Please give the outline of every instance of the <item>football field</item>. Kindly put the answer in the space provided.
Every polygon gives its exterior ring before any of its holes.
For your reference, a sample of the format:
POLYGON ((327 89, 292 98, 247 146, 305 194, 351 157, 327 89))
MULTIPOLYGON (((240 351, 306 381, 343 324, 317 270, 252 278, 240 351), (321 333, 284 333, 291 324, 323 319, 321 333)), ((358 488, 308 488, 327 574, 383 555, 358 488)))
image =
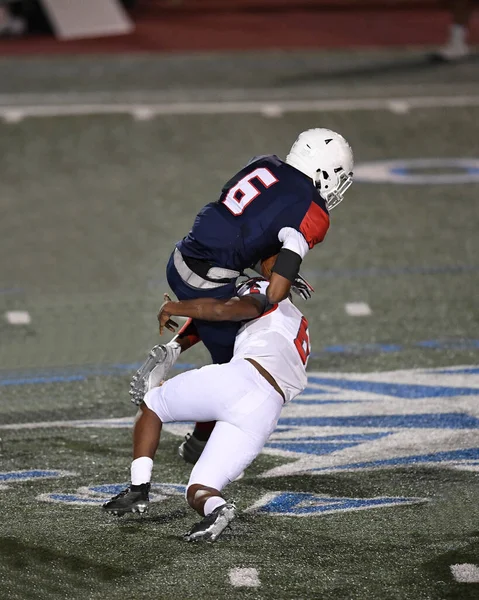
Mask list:
MULTIPOLYGON (((479 598, 479 90, 477 60, 454 67, 429 65, 419 51, 256 54, 43 59, 0 60, 0 588, 0 599, 162 599, 466 600, 479 598), (307 255, 301 269, 316 290, 309 302, 296 301, 309 320, 312 349, 307 390, 283 410, 282 418, 262 454, 224 494, 236 501, 241 514, 216 544, 187 544, 181 537, 198 518, 183 500, 190 469, 177 455, 177 448, 191 424, 166 426, 154 468, 153 500, 148 516, 115 518, 101 513, 101 504, 128 484, 131 455, 131 432, 135 409, 128 397, 129 379, 158 338, 156 315, 168 286, 164 268, 175 243, 187 233, 199 208, 218 197, 222 185, 254 155, 274 153, 284 158, 299 131, 320 126, 341 132, 355 153, 355 182, 333 214, 326 240, 307 255)), ((175 372, 208 363, 207 353, 199 346, 183 354, 175 372)))

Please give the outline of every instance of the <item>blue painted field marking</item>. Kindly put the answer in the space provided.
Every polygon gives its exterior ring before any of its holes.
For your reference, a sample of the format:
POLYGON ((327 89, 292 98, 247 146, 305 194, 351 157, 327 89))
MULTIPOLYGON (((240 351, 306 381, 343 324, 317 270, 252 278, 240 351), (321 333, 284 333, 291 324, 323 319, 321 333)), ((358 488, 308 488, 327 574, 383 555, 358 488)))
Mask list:
MULTIPOLYGON (((60 383, 75 381, 84 381, 90 377, 99 376, 114 376, 128 372, 132 373, 142 365, 137 363, 134 364, 120 364, 100 367, 60 368, 48 371, 42 371, 34 370, 30 373, 26 372, 20 374, 15 377, 10 370, 3 374, 0 371, 0 386, 30 385, 35 384, 60 383)), ((195 368, 198 366, 192 363, 176 363, 173 368, 179 370, 185 370, 195 368)))
MULTIPOLYGON (((130 485, 125 482, 124 483, 106 484, 96 486, 79 488, 75 493, 57 493, 59 492, 41 494, 36 498, 41 501, 50 502, 65 503, 75 505, 100 505, 113 496, 118 494, 130 485)), ((186 486, 182 484, 158 483, 151 484, 150 498, 150 502, 161 502, 173 496, 185 496, 186 486)))
POLYGON ((453 340, 449 341, 437 340, 428 340, 424 341, 416 342, 416 345, 421 347, 435 349, 472 349, 479 348, 479 340, 459 340, 455 341, 453 340))
MULTIPOLYGON (((301 397, 312 395, 321 395, 325 394, 332 395, 336 394, 339 392, 332 391, 330 392, 319 387, 308 387, 300 393, 301 397)), ((308 380, 308 384, 310 383, 308 380)))
POLYGON ((32 470, 27 470, 4 472, 0 472, 0 485, 3 481, 8 485, 1 485, 0 489, 9 488, 8 484, 19 483, 26 481, 58 478, 71 476, 75 476, 76 473, 60 470, 53 470, 31 469, 32 470))
POLYGON ((301 417, 281 418, 279 422, 282 425, 293 426, 320 427, 358 427, 424 429, 479 429, 479 419, 464 413, 422 413, 420 414, 379 415, 333 417, 301 417))
POLYGON ((363 402, 360 400, 335 400, 331 399, 327 400, 309 399, 301 399, 301 395, 293 400, 294 404, 311 405, 319 405, 342 404, 357 404, 363 402))
POLYGON ((474 461, 479 460, 479 448, 471 448, 467 449, 463 449, 439 452, 435 453, 413 455, 372 461, 353 463, 332 467, 312 468, 311 471, 319 472, 319 471, 342 470, 368 469, 378 467, 388 467, 408 465, 429 464, 456 461, 474 461))
MULTIPOLYGON (((133 373, 139 367, 140 363, 121 363, 111 365, 76 367, 62 367, 47 369, 35 369, 22 371, 0 370, 0 386, 13 386, 54 383, 66 383, 76 381, 82 381, 95 376, 115 376, 133 373)), ((311 354, 312 358, 321 356, 325 353, 338 354, 348 354, 389 353, 402 351, 408 348, 399 344, 385 343, 367 343, 365 344, 348 344, 327 346, 317 352, 311 354)), ((416 342, 413 346, 434 350, 447 349, 465 350, 479 348, 479 339, 470 339, 468 340, 429 340, 416 342)), ((335 391, 326 391, 320 388, 310 388, 301 395, 309 395, 324 394, 333 395, 335 391)), ((177 370, 185 370, 197 368, 197 363, 177 363, 172 367, 177 370)), ((463 395, 467 392, 459 392, 458 395, 463 395)), ((335 381, 330 384, 337 387, 335 381)))
POLYGON ((341 441, 354 442, 359 444, 367 441, 373 441, 392 434, 393 432, 388 431, 384 432, 359 433, 347 434, 341 434, 309 436, 295 436, 296 429, 294 428, 287 429, 278 428, 275 433, 282 433, 290 431, 294 437, 284 438, 285 442, 296 441, 305 442, 303 441, 330 442, 343 442, 341 441))
MULTIPOLYGON (((101 494, 109 496, 118 494, 127 487, 129 486, 129 483, 125 483, 111 484, 107 484, 95 486, 91 486, 87 488, 89 492, 101 494)), ((184 494, 186 490, 186 486, 181 484, 157 483, 153 483, 150 491, 165 494, 171 494, 175 495, 180 494, 184 494)))
POLYGON ((287 452, 301 453, 318 456, 330 454, 344 449, 354 447, 369 441, 374 441, 392 435, 392 432, 376 432, 367 434, 350 434, 310 437, 294 437, 286 439, 275 440, 271 442, 267 442, 266 447, 281 450, 287 452))
POLYGON ((48 470, 27 470, 23 471, 4 472, 0 473, 0 481, 22 481, 36 479, 55 478, 64 476, 65 472, 60 471, 48 470))
MULTIPOLYGON (((48 499, 53 502, 81 504, 90 505, 94 504, 101 505, 105 502, 104 498, 81 497, 73 494, 61 494, 53 493, 51 494, 45 495, 45 499, 49 498, 48 499)), ((43 499, 43 496, 38 499, 43 499)))
POLYGON ((449 397, 454 396, 479 395, 479 388, 435 386, 412 384, 404 384, 388 382, 380 382, 357 380, 325 378, 321 378, 312 376, 308 378, 308 384, 329 386, 352 391, 366 392, 376 394, 411 399, 419 399, 431 397, 449 397))
POLYGON ((248 511, 266 514, 272 516, 320 516, 324 514, 362 510, 374 508, 403 505, 426 502, 427 498, 389 497, 359 498, 333 497, 302 492, 273 492, 266 495, 248 511))
POLYGON ((374 353, 391 353, 398 352, 404 349, 401 345, 395 344, 367 343, 365 344, 345 344, 326 346, 318 353, 312 353, 312 357, 317 356, 322 353, 345 354, 374 353))
POLYGON ((467 374, 479 374, 479 367, 465 367, 467 368, 449 369, 439 370, 429 371, 432 373, 442 374, 446 375, 467 374))
POLYGON ((267 442, 266 447, 274 449, 279 449, 286 452, 301 453, 312 455, 325 455, 358 445, 358 442, 346 442, 340 443, 330 442, 320 443, 318 440, 313 442, 267 442))
POLYGON ((49 376, 24 378, 12 379, 0 379, 0 386, 8 386, 27 385, 45 383, 56 383, 61 382, 82 381, 87 377, 81 375, 77 375, 63 376, 58 375, 56 376, 49 376))

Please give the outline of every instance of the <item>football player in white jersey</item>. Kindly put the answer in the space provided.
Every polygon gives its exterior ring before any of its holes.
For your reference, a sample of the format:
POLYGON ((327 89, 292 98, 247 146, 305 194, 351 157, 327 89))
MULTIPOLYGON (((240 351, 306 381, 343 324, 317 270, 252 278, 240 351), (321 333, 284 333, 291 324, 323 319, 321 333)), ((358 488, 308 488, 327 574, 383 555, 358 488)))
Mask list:
POLYGON ((166 328, 174 332, 177 325, 170 317, 181 316, 210 321, 244 321, 236 337, 233 359, 228 363, 209 365, 180 374, 153 388, 145 395, 134 429, 134 459, 131 465, 131 486, 102 506, 106 511, 120 516, 128 512, 146 513, 154 458, 158 445, 163 423, 187 421, 217 421, 216 425, 200 458, 192 470, 187 488, 186 497, 190 506, 204 517, 185 537, 188 541, 200 540, 215 541, 235 516, 235 505, 224 499, 221 492, 226 485, 236 479, 257 456, 276 427, 283 404, 301 393, 307 382, 306 367, 310 350, 307 320, 288 298, 274 305, 269 304, 266 292, 269 282, 262 278, 251 278, 240 286, 235 297, 228 300, 208 298, 172 302, 168 298, 159 312, 160 334, 166 328))

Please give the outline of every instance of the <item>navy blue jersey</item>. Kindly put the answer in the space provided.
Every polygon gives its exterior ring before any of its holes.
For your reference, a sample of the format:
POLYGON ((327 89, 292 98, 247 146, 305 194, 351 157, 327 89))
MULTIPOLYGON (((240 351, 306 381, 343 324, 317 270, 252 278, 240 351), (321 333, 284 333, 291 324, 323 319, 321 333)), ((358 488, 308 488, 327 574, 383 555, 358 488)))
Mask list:
POLYGON ((274 155, 269 155, 255 158, 226 183, 218 200, 208 204, 200 211, 189 234, 177 246, 182 254, 188 257, 210 261, 213 265, 241 271, 256 264, 260 260, 278 253, 283 245, 277 237, 281 229, 289 227, 301 232, 310 248, 323 240, 329 226, 329 217, 325 203, 310 178, 274 155))

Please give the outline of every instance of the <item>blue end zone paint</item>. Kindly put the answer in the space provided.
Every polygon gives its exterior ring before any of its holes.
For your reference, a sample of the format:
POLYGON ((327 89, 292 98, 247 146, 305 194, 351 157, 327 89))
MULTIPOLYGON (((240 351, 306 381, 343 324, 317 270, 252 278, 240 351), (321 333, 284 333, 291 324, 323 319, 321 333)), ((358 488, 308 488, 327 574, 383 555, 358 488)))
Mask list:
MULTIPOLYGON (((305 441, 328 442, 339 442, 344 441, 360 443, 367 441, 373 441, 392 434, 392 432, 376 432, 372 433, 346 434, 335 435, 300 437, 293 437, 289 438, 284 442, 298 441, 305 442, 305 441)), ((296 430, 292 428, 283 430, 279 428, 275 431, 283 433, 286 431, 290 431, 294 433, 296 430)))
MULTIPOLYGON (((101 505, 113 496, 118 494, 129 486, 129 483, 123 483, 107 484, 85 488, 81 488, 75 493, 60 493, 42 494, 36 498, 42 501, 81 505, 101 505)), ((186 486, 182 484, 173 484, 166 483, 162 484, 152 484, 150 494, 150 502, 158 502, 172 496, 185 496, 186 486)))
POLYGON ((279 424, 289 426, 326 427, 330 426, 335 427, 360 427, 395 428, 412 428, 425 429, 429 428, 440 429, 475 429, 479 428, 479 419, 464 413, 432 413, 428 414, 415 414, 368 416, 327 417, 285 418, 280 419, 279 424))
POLYGON ((393 432, 376 432, 378 433, 363 434, 339 435, 293 438, 266 443, 266 447, 289 452, 303 453, 311 455, 326 455, 349 447, 353 447, 369 441, 373 441, 391 435, 393 432))
MULTIPOLYGON (((346 344, 327 346, 317 352, 312 352, 311 357, 319 357, 325 353, 354 355, 374 353, 388 353, 401 352, 410 348, 397 344, 372 343, 370 344, 346 344)), ((447 349, 458 350, 467 350, 479 348, 479 339, 465 339, 463 340, 429 340, 417 342, 411 345, 411 348, 417 347, 435 350, 443 350, 447 349)))
POLYGON ((418 342, 417 341, 416 345, 421 347, 435 349, 455 349, 459 350, 464 349, 472 349, 479 348, 479 340, 466 340, 452 341, 430 340, 418 342))
POLYGON ((32 470, 28 471, 6 472, 0 473, 0 481, 18 481, 34 479, 50 478, 54 478, 63 476, 63 473, 60 471, 44 470, 32 470))
POLYGON ((310 455, 326 455, 347 448, 353 447, 358 445, 358 442, 328 442, 322 443, 318 440, 313 442, 273 442, 265 444, 269 448, 278 449, 289 452, 298 453, 302 453, 310 455))
POLYGON ((456 374, 479 374, 479 367, 465 367, 467 368, 451 369, 439 370, 429 371, 435 373, 448 375, 449 374, 455 375, 456 374))
POLYGON ((360 403, 363 401, 357 400, 328 400, 306 399, 301 399, 304 394, 300 394, 302 395, 292 401, 296 404, 311 405, 319 405, 342 404, 347 404, 360 403))
POLYGON ((287 515, 294 516, 318 515, 329 513, 351 511, 368 509, 377 507, 394 506, 404 504, 409 504, 426 501, 426 499, 417 498, 397 497, 357 498, 345 498, 329 497, 306 493, 296 493, 285 492, 280 493, 263 505, 257 508, 255 512, 273 515, 283 516, 287 515))
POLYGON ((313 388, 307 387, 301 394, 302 397, 312 395, 320 395, 324 394, 333 395, 338 392, 329 392, 323 389, 319 388, 313 388))
MULTIPOLYGON (((56 369, 49 371, 40 371, 36 370, 32 373, 25 372, 13 378, 11 371, 3 374, 0 371, 0 386, 10 386, 40 384, 51 383, 62 383, 74 381, 82 381, 95 376, 115 376, 135 373, 133 372, 141 366, 140 362, 132 364, 119 364, 102 367, 86 367, 76 368, 56 369)), ((172 367, 178 370, 184 370, 196 368, 198 365, 191 363, 177 363, 172 367)))
MULTIPOLYGON (((129 486, 129 483, 121 483, 117 484, 108 484, 89 487, 88 490, 90 492, 108 495, 106 496, 116 495, 129 486)), ((152 492, 163 493, 167 493, 184 494, 186 491, 186 486, 179 484, 152 484, 151 489, 152 492)))
POLYGON ((404 348, 397 344, 384 344, 377 343, 373 344, 357 344, 335 345, 325 347, 318 353, 312 353, 311 357, 317 356, 322 353, 345 354, 375 353, 390 353, 402 351, 404 348))
POLYGON ((448 461, 474 461, 479 459, 479 448, 464 449, 427 454, 406 456, 374 461, 353 463, 334 467, 322 468, 314 468, 310 471, 318 471, 367 469, 377 467, 390 467, 408 465, 434 463, 440 463, 448 461))
POLYGON ((85 379, 85 377, 81 375, 62 376, 59 375, 55 376, 32 377, 30 378, 6 379, 0 379, 0 386, 13 386, 29 384, 51 383, 66 382, 77 381, 81 381, 85 379))
MULTIPOLYGON (((134 371, 140 367, 140 363, 127 363, 99 366, 63 367, 48 369, 34 369, 26 371, 0 371, 0 386, 13 386, 55 383, 65 383, 75 381, 82 381, 95 376, 119 376, 132 375, 134 371)), ((378 344, 351 344, 327 346, 318 352, 312 353, 311 357, 319 357, 325 353, 354 355, 359 354, 400 352, 408 348, 397 344, 378 344)), ((447 349, 462 350, 467 350, 479 348, 479 339, 449 341, 441 340, 429 340, 416 342, 413 346, 435 350, 447 349)), ((185 370, 197 368, 195 363, 177 363, 172 367, 177 370, 185 370)), ((331 396, 334 392, 318 389, 306 390, 303 395, 327 394, 331 396)), ((335 387, 345 387, 337 385, 337 380, 331 380, 331 383, 325 384, 335 387)), ((455 395, 467 395, 473 392, 459 391, 455 395)), ((456 371, 465 373, 475 371, 456 371)), ((420 387, 427 388, 427 386, 415 386, 419 389, 420 387)), ((390 385, 390 389, 399 387, 390 385)), ((359 390, 359 387, 349 388, 359 390)), ((424 396, 418 395, 418 399, 424 396)), ((467 388, 458 388, 464 390, 467 388)))
POLYGON ((87 505, 96 504, 100 505, 105 502, 105 498, 95 498, 84 496, 80 496, 72 494, 57 494, 53 493, 48 495, 48 499, 51 501, 65 503, 73 503, 77 504, 82 503, 87 505))
POLYGON ((365 392, 387 396, 391 396, 400 398, 415 399, 434 397, 447 397, 471 395, 479 395, 479 388, 434 386, 367 381, 359 380, 320 378, 312 376, 308 378, 308 384, 330 386, 353 391, 365 392))

